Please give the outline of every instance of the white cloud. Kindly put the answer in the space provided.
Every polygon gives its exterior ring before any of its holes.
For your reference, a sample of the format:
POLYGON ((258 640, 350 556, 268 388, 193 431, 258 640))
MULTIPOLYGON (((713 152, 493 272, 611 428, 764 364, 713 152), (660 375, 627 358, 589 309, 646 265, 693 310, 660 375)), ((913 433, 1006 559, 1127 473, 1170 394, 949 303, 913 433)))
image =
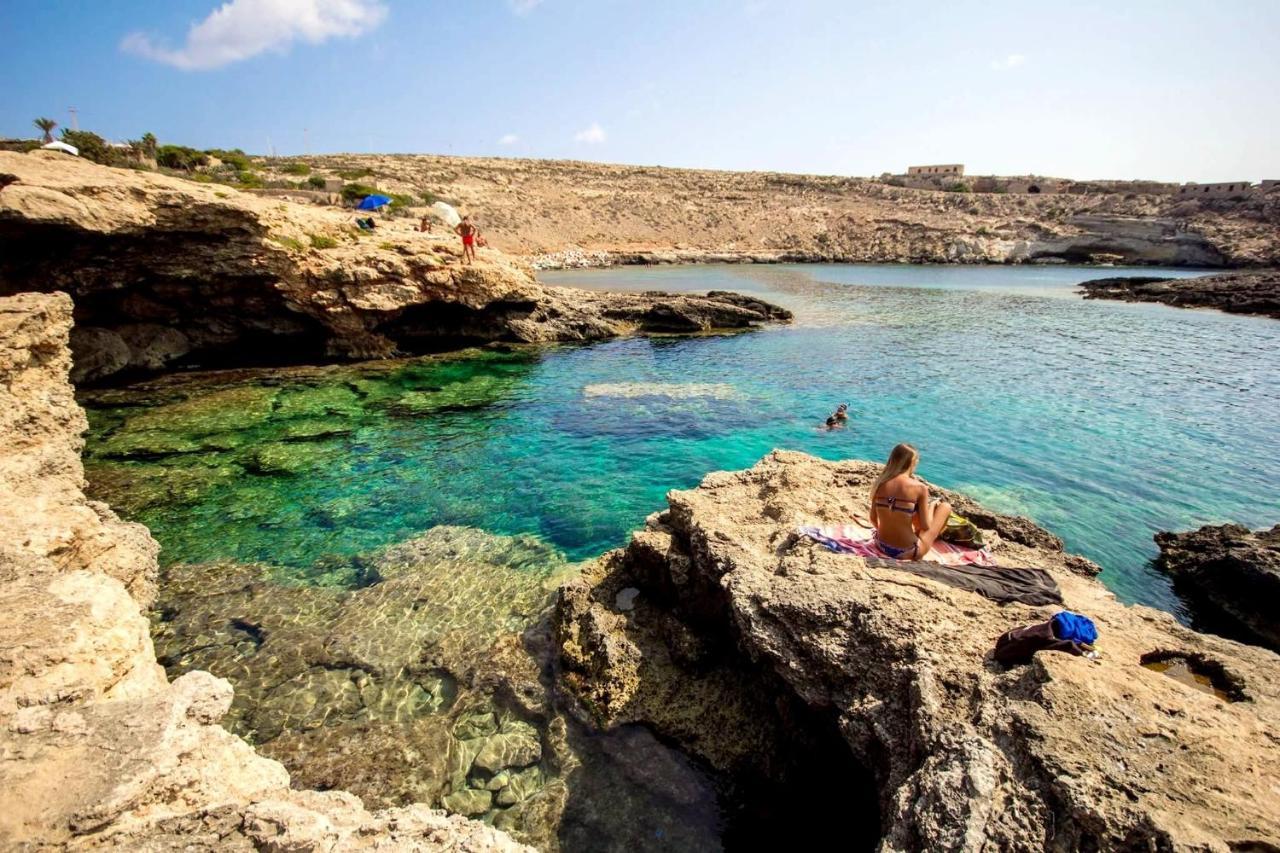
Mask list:
POLYGON ((1001 59, 991 61, 990 65, 993 70, 1000 71, 1009 70, 1022 65, 1026 62, 1027 56, 1020 54, 1011 54, 1001 59))
POLYGON ((508 0, 508 4, 514 13, 518 15, 527 15, 543 2, 543 0, 508 0))
POLYGON ((121 50, 185 70, 209 70, 250 58, 267 51, 285 51, 294 40, 317 44, 336 37, 356 37, 376 28, 386 17, 387 11, 381 0, 229 0, 190 28, 182 48, 170 48, 142 31, 129 34, 121 42, 121 50))
POLYGON ((598 144, 604 142, 607 137, 605 130, 597 123, 593 122, 589 127, 577 133, 574 137, 575 141, 591 144, 598 144))
POLYGON ((518 135, 509 133, 504 135, 499 139, 498 144, 505 146, 515 145, 519 140, 518 135))

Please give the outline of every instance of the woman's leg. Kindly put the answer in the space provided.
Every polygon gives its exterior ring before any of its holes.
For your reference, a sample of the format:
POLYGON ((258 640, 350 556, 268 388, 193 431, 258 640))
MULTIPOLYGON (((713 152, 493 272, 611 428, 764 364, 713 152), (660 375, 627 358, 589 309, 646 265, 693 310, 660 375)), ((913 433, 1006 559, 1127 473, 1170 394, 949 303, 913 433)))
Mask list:
POLYGON ((950 503, 942 500, 932 506, 932 517, 926 529, 919 534, 916 559, 922 559, 930 550, 947 523, 952 510, 950 503))

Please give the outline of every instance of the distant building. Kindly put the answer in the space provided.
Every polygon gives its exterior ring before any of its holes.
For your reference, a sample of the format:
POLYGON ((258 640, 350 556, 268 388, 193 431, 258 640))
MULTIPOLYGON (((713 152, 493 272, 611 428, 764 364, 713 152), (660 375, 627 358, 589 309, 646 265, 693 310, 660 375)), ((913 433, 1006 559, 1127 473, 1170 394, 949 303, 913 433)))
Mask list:
POLYGON ((1253 187, 1250 181, 1235 181, 1218 183, 1198 184, 1193 182, 1185 184, 1178 191, 1178 196, 1221 197, 1246 194, 1252 191, 1253 187))
POLYGON ((913 177, 917 176, 922 177, 929 176, 952 177, 962 177, 964 173, 964 168, 963 164, 948 164, 946 165, 912 166, 908 168, 907 175, 913 177))
POLYGON ((341 192, 345 182, 340 178, 335 178, 331 177, 325 179, 323 189, 327 192, 333 192, 331 193, 341 192))
POLYGON ((1278 187, 1280 187, 1280 179, 1266 179, 1261 181, 1259 188, 1260 191, 1265 192, 1269 191, 1278 187))

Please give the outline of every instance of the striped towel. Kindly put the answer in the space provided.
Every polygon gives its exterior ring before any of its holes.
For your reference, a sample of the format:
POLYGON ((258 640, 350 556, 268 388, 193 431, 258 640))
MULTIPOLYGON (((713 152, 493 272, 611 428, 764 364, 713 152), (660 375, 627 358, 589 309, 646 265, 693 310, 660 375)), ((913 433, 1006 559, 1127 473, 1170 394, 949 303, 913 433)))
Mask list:
MULTIPOLYGON (((797 530, 800 534, 811 538, 831 550, 840 553, 851 554, 867 558, 894 559, 880 549, 875 539, 873 529, 860 523, 820 526, 802 526, 797 530)), ((994 567, 996 562, 989 550, 969 548, 938 540, 922 559, 946 566, 972 565, 994 567)))

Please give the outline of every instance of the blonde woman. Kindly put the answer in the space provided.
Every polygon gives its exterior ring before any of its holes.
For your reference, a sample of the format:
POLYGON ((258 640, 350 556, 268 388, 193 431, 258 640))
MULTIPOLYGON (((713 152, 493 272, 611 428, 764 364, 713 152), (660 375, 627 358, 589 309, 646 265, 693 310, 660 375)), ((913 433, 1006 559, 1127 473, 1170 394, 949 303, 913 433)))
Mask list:
POLYGON ((931 505, 928 488, 913 477, 920 457, 917 451, 911 444, 901 443, 892 450, 884 469, 871 488, 870 520, 876 532, 876 544, 887 555, 895 559, 919 560, 927 554, 945 526, 951 512, 951 505, 945 501, 931 505))

